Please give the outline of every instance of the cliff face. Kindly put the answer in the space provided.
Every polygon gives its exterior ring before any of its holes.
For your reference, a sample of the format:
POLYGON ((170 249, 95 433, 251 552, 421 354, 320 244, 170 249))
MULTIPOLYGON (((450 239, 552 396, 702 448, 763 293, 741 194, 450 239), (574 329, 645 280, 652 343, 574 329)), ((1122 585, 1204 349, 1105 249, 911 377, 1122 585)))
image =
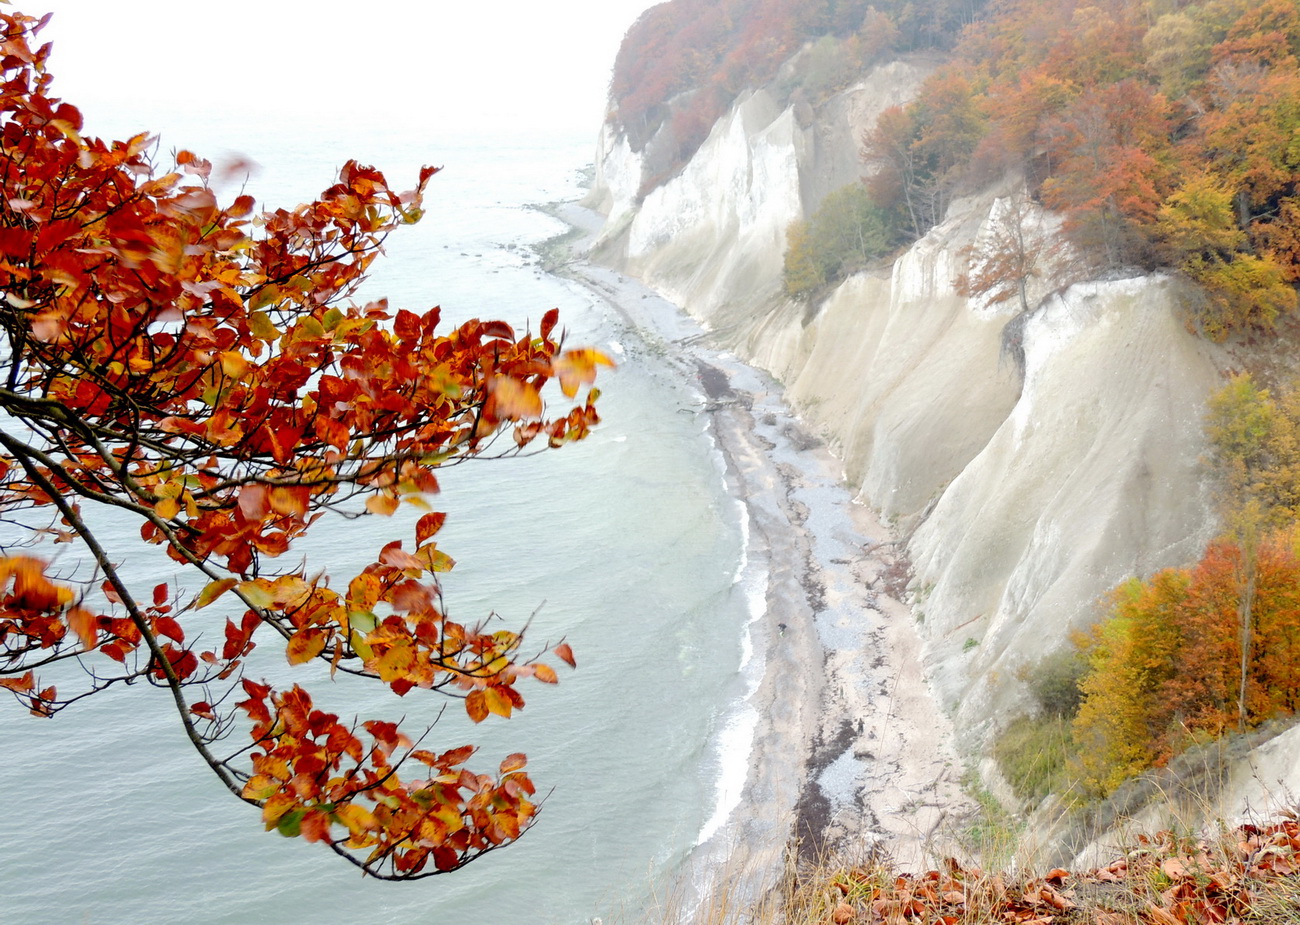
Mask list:
POLYGON ((1173 279, 1158 275, 1070 285, 1048 278, 1029 297, 1034 310, 1020 317, 1016 302, 990 308, 958 295, 954 285, 967 246, 989 234, 990 216, 1015 183, 955 203, 945 220, 889 266, 852 276, 815 307, 792 303, 781 296, 781 270, 787 224, 810 213, 826 193, 858 178, 857 139, 883 109, 911 97, 927 68, 895 61, 819 108, 781 106, 764 90, 743 96, 681 173, 637 202, 641 162, 611 125, 602 138, 595 197, 610 213, 598 255, 646 281, 710 327, 731 349, 784 382, 793 406, 842 458, 848 483, 901 530, 914 563, 914 614, 925 638, 927 674, 972 754, 1028 703, 1019 673, 1098 618, 1098 599, 1126 576, 1195 561, 1216 527, 1199 459, 1205 452, 1201 423, 1206 396, 1222 382, 1223 359, 1216 348, 1186 331, 1178 305, 1192 295, 1173 279))

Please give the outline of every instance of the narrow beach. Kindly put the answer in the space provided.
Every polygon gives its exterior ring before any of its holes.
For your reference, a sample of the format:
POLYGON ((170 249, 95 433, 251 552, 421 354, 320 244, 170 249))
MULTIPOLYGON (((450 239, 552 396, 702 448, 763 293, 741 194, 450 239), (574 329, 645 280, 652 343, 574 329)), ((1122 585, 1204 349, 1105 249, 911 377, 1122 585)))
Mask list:
POLYGON ((755 898, 781 876, 793 847, 805 858, 832 847, 853 856, 883 850, 904 870, 925 869, 974 808, 961 790, 962 767, 951 747, 951 727, 926 686, 920 667, 920 642, 910 610, 903 601, 905 578, 896 540, 867 507, 854 503, 839 462, 819 439, 807 433, 785 403, 778 383, 711 344, 708 333, 687 315, 636 280, 584 259, 605 218, 570 202, 544 208, 574 229, 561 243, 567 253, 550 271, 578 282, 615 309, 700 385, 705 413, 726 465, 729 489, 748 509, 751 561, 758 557, 768 577, 762 615, 750 628, 760 681, 748 700, 755 723, 747 778, 734 812, 693 854, 684 890, 705 892, 721 870, 742 899, 755 898))

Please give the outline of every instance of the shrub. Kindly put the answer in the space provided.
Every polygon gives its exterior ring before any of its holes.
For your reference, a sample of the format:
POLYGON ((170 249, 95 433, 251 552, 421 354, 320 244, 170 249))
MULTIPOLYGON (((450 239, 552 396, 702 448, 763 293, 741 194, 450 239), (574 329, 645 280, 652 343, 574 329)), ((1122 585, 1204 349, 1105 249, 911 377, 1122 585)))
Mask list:
POLYGON ((853 183, 830 194, 808 220, 793 222, 788 231, 784 268, 785 292, 793 298, 806 298, 822 287, 837 282, 867 265, 870 261, 887 253, 899 239, 885 213, 875 205, 863 184, 853 183))

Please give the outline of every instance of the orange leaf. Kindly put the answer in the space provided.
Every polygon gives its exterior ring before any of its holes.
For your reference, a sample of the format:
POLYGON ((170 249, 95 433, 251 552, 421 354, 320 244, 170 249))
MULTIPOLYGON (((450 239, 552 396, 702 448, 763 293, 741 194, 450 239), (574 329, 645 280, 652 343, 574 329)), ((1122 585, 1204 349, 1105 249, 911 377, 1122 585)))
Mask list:
POLYGON ((538 664, 533 667, 534 671, 534 675, 539 681, 550 684, 554 684, 558 683, 558 677, 553 669, 549 666, 545 664, 538 664))
POLYGON ((441 512, 432 512, 422 516, 416 524, 416 539, 417 545, 421 545, 440 530, 445 522, 447 515, 441 512))
POLYGON ((330 841, 330 829, 328 817, 319 810, 313 809, 307 811, 301 819, 300 828, 301 836, 308 842, 330 841))
POLYGON ((544 409, 543 403, 535 385, 506 376, 497 375, 488 381, 488 399, 484 409, 484 416, 492 420, 510 420, 533 419, 541 417, 544 409))
POLYGON ((391 516, 398 508, 401 502, 397 498, 386 495, 378 494, 380 495, 373 495, 367 499, 365 506, 369 512, 386 516, 391 516))
POLYGON ((32 671, 28 671, 23 675, 16 678, 0 678, 0 687, 9 690, 19 693, 27 692, 34 690, 35 686, 34 676, 32 671))
POLYGON ((96 618, 92 613, 80 607, 74 607, 69 610, 65 617, 68 625, 79 638, 86 650, 93 649, 97 643, 98 637, 96 618))
POLYGON ((289 639, 286 648, 287 658, 290 664, 302 664, 318 656, 324 649, 326 642, 325 633, 318 629, 313 628, 299 631, 289 639))
POLYGON ((511 772, 516 771, 526 766, 527 762, 526 754, 521 753, 513 753, 505 758, 500 765, 500 773, 504 775, 511 772))
POLYGON ((485 695, 483 691, 479 690, 474 690, 466 697, 465 704, 467 713, 473 722, 478 723, 482 722, 488 716, 488 709, 485 695))
POLYGON ((597 365, 614 366, 613 362, 606 354, 591 348, 578 348, 566 351, 557 358, 552 361, 552 374, 558 377, 564 396, 572 398, 576 393, 579 385, 595 382, 597 365))
POLYGON ((576 668, 576 662, 571 647, 566 643, 562 643, 554 648, 554 654, 566 663, 572 668, 576 668))

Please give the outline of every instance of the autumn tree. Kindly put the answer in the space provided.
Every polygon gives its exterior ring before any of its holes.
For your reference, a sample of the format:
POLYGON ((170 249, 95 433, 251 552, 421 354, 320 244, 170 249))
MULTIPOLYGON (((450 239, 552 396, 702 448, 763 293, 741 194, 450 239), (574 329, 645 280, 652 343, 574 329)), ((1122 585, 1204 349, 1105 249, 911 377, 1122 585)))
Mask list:
MULTIPOLYGON (((259 808, 266 828, 324 844, 373 876, 397 880, 450 871, 520 836, 537 810, 524 755, 513 754, 488 774, 468 770, 472 746, 439 749, 389 719, 340 717, 319 707, 302 684, 274 685, 253 676, 247 659, 256 647, 290 663, 369 678, 399 694, 456 697, 475 722, 523 708, 523 681, 557 682, 544 645, 527 649, 521 632, 453 621, 444 611, 438 576, 454 564, 436 542, 444 514, 424 512, 410 537, 394 536, 357 575, 329 575, 288 554, 312 528, 327 529, 336 512, 385 516, 438 490, 438 470, 469 457, 499 456, 581 440, 597 421, 592 382, 605 357, 592 349, 562 349, 554 310, 544 315, 537 334, 518 334, 502 321, 474 321, 441 331, 438 309, 419 314, 352 299, 388 233, 419 218, 429 167, 409 192, 396 192, 374 168, 349 161, 316 202, 259 213, 248 195, 223 205, 209 186, 210 163, 181 150, 171 171, 158 170, 147 135, 110 143, 84 134, 80 111, 50 94, 49 49, 31 42, 45 22, 3 13, 0 52, 0 330, 0 511, 7 533, 0 555, 0 685, 41 718, 114 686, 162 687, 195 751, 233 795, 259 808), (186 581, 141 587, 128 581, 101 525, 105 509, 135 522, 143 539, 164 549, 186 581), (44 539, 79 549, 81 568, 54 567, 32 547, 44 539), (553 412, 550 380, 570 402, 553 412)), ((570 648, 559 643, 551 654, 572 665, 570 648)))
POLYGON ((1016 299, 1021 313, 1029 312, 1028 288, 1031 281, 1045 274, 1059 251, 1043 224, 1042 212, 1022 192, 995 201, 987 223, 975 241, 961 252, 967 260, 966 268, 957 281, 957 292, 964 296, 981 298, 985 304, 992 305, 1016 299))

